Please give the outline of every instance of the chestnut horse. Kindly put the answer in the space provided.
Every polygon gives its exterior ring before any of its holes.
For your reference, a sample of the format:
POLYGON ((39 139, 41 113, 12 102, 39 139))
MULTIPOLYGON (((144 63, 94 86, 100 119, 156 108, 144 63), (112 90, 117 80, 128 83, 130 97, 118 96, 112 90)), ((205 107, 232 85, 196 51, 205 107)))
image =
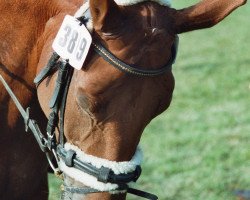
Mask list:
MULTIPOLYGON (((81 70, 74 70, 68 93, 64 121, 64 133, 66 142, 79 152, 84 152, 104 162, 119 163, 131 160, 135 153, 142 133, 151 120, 169 107, 174 89, 174 79, 171 69, 156 77, 143 76, 126 73, 114 67, 93 50, 93 45, 81 70)), ((156 70, 167 64, 172 57, 172 49, 177 34, 199 29, 208 28, 216 24, 222 20, 234 10, 244 4, 247 0, 204 0, 191 7, 179 10, 170 7, 167 0, 152 1, 134 0, 88 0, 93 24, 92 41, 98 41, 119 60, 136 68, 146 70, 156 70)), ((30 0, 21 1, 11 0, 0 0, 0 73, 12 89, 24 107, 30 106, 32 110, 32 118, 36 119, 45 133, 46 119, 50 113, 48 103, 53 94, 57 77, 56 70, 39 85, 37 89, 33 83, 35 76, 44 68, 52 54, 52 43, 66 14, 73 15, 79 8, 82 2, 75 0, 70 1, 62 0, 44 0, 40 1, 30 0)), ((2 84, 0 82, 0 199, 4 200, 27 199, 48 199, 47 170, 47 162, 45 157, 39 149, 32 135, 24 135, 23 119, 2 84)), ((121 200, 126 198, 126 191, 124 193, 114 194, 107 192, 83 195, 70 193, 69 197, 73 199, 96 199, 100 200, 117 199, 121 200)), ((66 172, 65 179, 68 185, 80 187, 85 183, 70 177, 66 172)))

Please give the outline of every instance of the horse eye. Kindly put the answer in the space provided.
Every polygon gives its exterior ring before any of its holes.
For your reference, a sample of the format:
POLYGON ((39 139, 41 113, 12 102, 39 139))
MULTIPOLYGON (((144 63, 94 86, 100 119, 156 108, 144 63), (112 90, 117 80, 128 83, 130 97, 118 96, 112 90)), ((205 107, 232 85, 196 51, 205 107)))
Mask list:
POLYGON ((156 28, 152 28, 152 34, 153 34, 158 30, 156 28))

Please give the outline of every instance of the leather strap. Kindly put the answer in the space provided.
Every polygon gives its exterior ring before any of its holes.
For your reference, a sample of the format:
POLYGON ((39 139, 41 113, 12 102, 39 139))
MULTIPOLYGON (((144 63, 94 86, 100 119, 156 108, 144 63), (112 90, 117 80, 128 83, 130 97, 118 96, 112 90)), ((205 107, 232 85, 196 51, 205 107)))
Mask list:
MULTIPOLYGON (((69 67, 67 62, 60 62, 60 64, 56 84, 53 95, 50 101, 50 107, 52 111, 49 116, 47 127, 48 145, 47 145, 50 150, 56 150, 57 143, 56 140, 55 131, 59 121, 61 122, 61 118, 60 120, 59 117, 59 111, 63 104, 65 108, 65 99, 64 97, 65 89, 64 87, 67 82, 68 79, 72 79, 68 75, 69 67)), ((64 118, 64 113, 63 111, 62 117, 64 118)), ((61 133, 59 130, 59 134, 65 134, 63 133, 65 132, 61 133)))
POLYGON ((37 86, 49 75, 53 68, 55 68, 57 62, 60 57, 56 52, 54 52, 49 60, 47 65, 43 68, 39 74, 35 77, 34 82, 36 85, 37 86))
POLYGON ((56 82, 56 84, 53 95, 49 103, 49 107, 52 108, 54 108, 56 104, 57 103, 58 103, 59 96, 60 97, 62 97, 63 87, 66 82, 67 78, 67 74, 68 70, 69 67, 67 62, 60 62, 59 70, 58 72, 58 76, 56 82))
POLYGON ((105 60, 118 69, 126 73, 138 76, 149 76, 147 77, 157 76, 165 73, 171 70, 174 63, 176 59, 178 47, 178 43, 179 39, 177 35, 174 43, 171 49, 172 54, 170 59, 166 65, 159 69, 151 70, 141 69, 140 67, 136 67, 127 64, 122 61, 115 56, 101 44, 101 42, 97 39, 94 41, 92 43, 93 46, 95 51, 105 60))
POLYGON ((66 106, 67 98, 70 85, 72 77, 74 72, 74 68, 70 67, 69 68, 67 74, 66 83, 65 81, 64 89, 63 93, 60 107, 59 128, 59 142, 60 144, 64 144, 65 143, 64 140, 64 118, 66 106))
POLYGON ((145 198, 151 200, 157 200, 158 198, 156 195, 146 192, 132 188, 128 188, 127 192, 131 194, 145 198))
POLYGON ((29 110, 28 108, 26 112, 10 87, 2 76, 0 74, 0 82, 2 82, 6 90, 15 104, 23 118, 25 123, 25 128, 28 132, 27 127, 30 129, 36 140, 39 145, 40 149, 44 152, 46 152, 48 151, 47 146, 47 141, 45 137, 43 135, 36 121, 35 120, 30 118, 29 114, 29 110))

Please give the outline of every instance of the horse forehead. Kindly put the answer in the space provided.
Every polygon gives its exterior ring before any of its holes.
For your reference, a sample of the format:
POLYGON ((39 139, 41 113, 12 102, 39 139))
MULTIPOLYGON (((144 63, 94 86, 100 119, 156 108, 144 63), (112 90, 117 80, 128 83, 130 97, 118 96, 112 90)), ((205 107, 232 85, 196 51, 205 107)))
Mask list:
POLYGON ((133 20, 135 22, 133 23, 141 24, 144 28, 151 27, 155 28, 159 27, 164 28, 166 25, 166 20, 167 16, 166 7, 164 6, 162 6, 156 3, 151 1, 147 1, 147 2, 140 4, 132 6, 127 7, 129 11, 132 15, 132 19, 136 16, 138 17, 137 20, 133 20))

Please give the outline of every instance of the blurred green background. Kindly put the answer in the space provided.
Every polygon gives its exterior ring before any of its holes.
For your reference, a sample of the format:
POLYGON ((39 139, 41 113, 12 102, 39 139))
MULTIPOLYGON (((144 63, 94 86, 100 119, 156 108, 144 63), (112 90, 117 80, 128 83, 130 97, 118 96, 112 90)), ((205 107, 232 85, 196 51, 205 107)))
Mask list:
MULTIPOLYGON (((137 184, 137 188, 155 193, 162 200, 233 200, 237 198, 231 193, 236 189, 250 189, 250 60, 250 5, 245 5, 232 14, 221 23, 213 28, 180 35, 180 46, 177 61, 173 68, 176 81, 176 86, 172 103, 167 111, 152 121, 145 131, 141 141, 144 152, 143 173, 137 184)), ((50 200, 59 200, 59 191, 60 182, 50 174, 50 200)), ((180 1, 174 1, 173 7, 182 8, 193 4, 198 1, 180 1)), ((128 195, 128 200, 134 200, 139 198, 128 195)))

